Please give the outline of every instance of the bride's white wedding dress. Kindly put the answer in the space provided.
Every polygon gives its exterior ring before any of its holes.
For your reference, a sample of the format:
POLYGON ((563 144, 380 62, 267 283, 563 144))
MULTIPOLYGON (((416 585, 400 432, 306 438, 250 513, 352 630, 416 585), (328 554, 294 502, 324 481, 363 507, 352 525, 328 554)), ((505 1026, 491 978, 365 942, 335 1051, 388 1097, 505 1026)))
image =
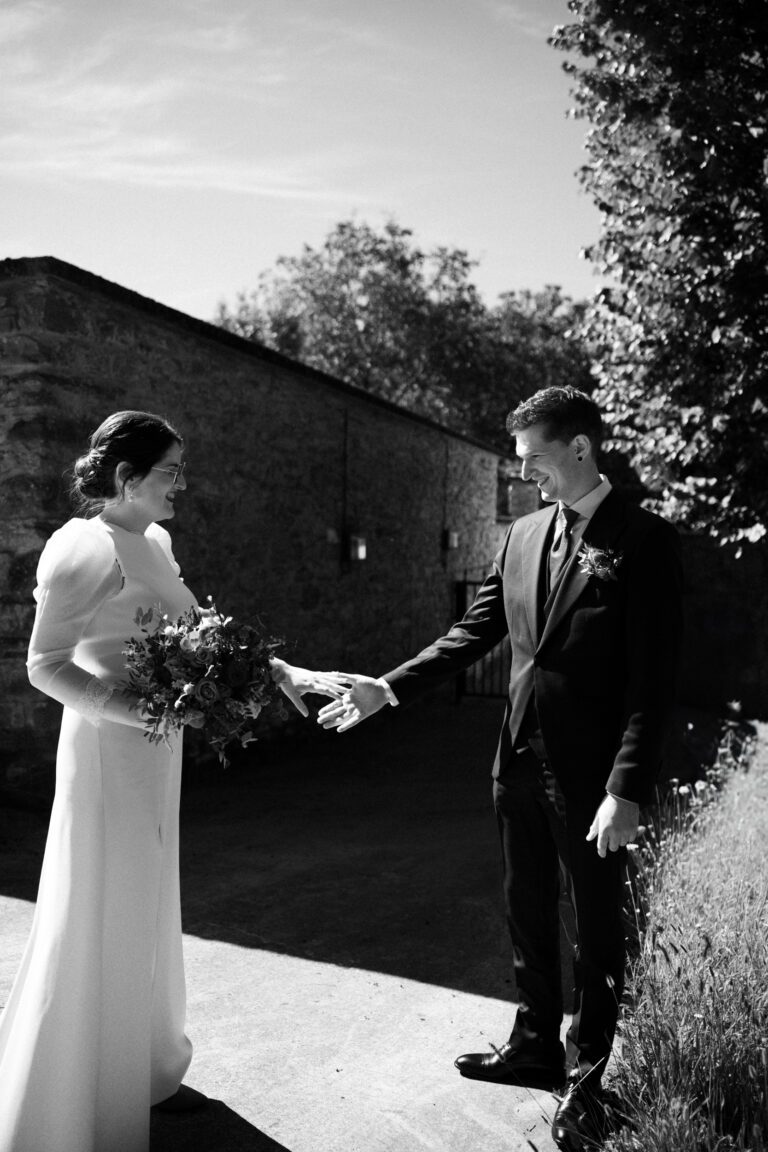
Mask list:
POLYGON ((140 633, 134 619, 137 609, 158 605, 174 619, 196 602, 181 580, 166 531, 153 523, 143 536, 98 520, 72 520, 49 539, 38 566, 37 614, 29 652, 30 681, 64 704, 57 760, 56 790, 31 936, 0 1024, 0 1152, 148 1152, 150 1105, 175 1094, 191 1059, 191 1046, 184 1033, 185 999, 179 895, 178 834, 181 740, 151 745, 123 695, 110 690, 125 679, 123 649, 127 639, 140 633))

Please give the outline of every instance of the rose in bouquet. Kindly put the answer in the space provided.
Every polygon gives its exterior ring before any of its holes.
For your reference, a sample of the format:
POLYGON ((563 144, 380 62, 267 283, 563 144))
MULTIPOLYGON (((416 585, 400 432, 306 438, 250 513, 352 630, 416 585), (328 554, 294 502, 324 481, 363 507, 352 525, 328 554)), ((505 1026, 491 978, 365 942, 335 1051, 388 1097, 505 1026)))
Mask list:
POLYGON ((171 733, 187 726, 202 729, 223 765, 227 767, 226 746, 235 741, 244 747, 257 738, 253 731, 262 708, 273 704, 279 716, 284 714, 270 664, 280 643, 255 625, 240 623, 220 613, 209 597, 209 608, 192 608, 174 622, 157 608, 138 609, 135 620, 144 635, 127 641, 125 652, 129 691, 137 697, 134 707, 144 714, 145 733, 152 742, 167 740, 171 733))

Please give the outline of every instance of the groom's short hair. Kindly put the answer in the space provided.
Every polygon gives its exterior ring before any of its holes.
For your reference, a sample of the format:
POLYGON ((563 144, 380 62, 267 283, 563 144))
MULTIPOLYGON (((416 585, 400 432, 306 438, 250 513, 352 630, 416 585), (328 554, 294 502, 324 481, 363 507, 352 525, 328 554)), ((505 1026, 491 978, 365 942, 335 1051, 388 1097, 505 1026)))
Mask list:
POLYGON ((509 414, 506 424, 508 434, 513 435, 536 424, 546 424, 548 439, 556 439, 568 443, 577 435, 582 434, 588 436, 596 456, 600 448, 603 436, 603 423, 599 408, 589 395, 571 386, 552 386, 540 390, 522 402, 509 414))

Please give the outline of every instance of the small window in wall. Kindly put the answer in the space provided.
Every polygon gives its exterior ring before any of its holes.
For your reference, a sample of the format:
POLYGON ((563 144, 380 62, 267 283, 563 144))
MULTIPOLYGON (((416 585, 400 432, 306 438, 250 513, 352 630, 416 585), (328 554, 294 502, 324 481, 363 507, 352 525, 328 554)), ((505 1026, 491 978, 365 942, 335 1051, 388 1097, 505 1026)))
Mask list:
POLYGON ((513 485, 519 478, 519 470, 511 461, 500 459, 498 463, 497 478, 497 520, 505 520, 514 518, 513 505, 514 507, 513 485))
POLYGON ((497 521, 509 521, 538 509, 540 504, 537 486, 521 479, 519 462, 501 458, 498 463, 497 478, 497 521))

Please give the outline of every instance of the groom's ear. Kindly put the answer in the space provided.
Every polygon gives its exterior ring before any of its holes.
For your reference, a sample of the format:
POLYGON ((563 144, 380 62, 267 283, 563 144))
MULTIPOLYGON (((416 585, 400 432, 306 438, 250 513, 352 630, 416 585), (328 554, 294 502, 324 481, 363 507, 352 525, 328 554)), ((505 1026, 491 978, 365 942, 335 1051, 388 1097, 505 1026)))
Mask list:
POLYGON ((592 445, 588 435, 581 433, 575 436, 571 442, 571 446, 578 460, 582 460, 592 452, 592 445))

